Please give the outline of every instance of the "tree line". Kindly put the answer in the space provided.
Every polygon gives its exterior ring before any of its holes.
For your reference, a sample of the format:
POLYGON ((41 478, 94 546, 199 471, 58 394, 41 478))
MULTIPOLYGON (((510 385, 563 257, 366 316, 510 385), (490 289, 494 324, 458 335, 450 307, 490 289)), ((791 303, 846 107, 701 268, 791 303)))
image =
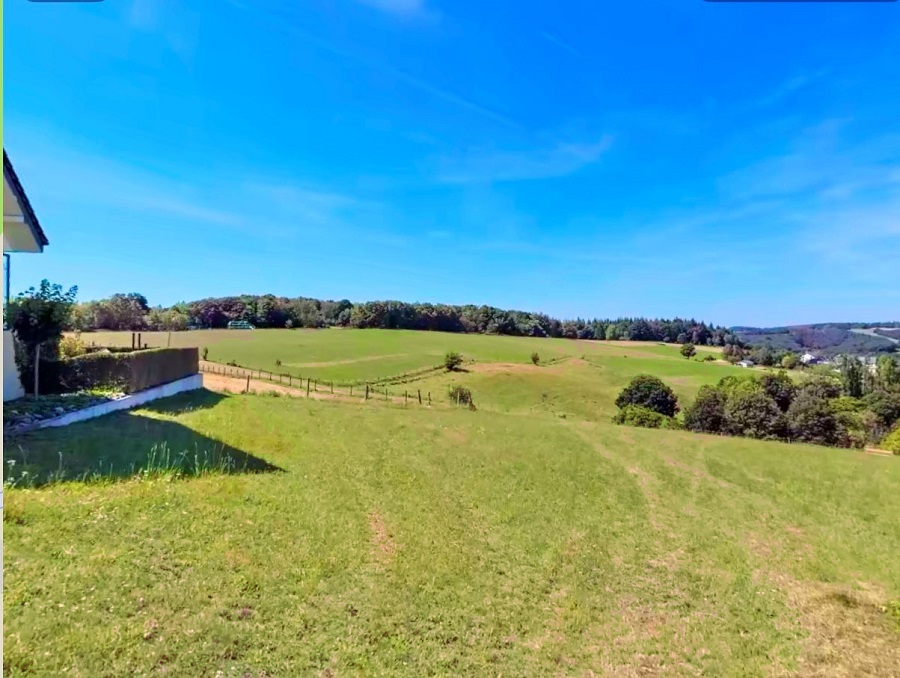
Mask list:
POLYGON ((145 296, 138 293, 112 295, 107 299, 76 304, 72 312, 69 330, 177 331, 202 328, 209 329, 225 328, 230 321, 246 321, 260 328, 315 328, 336 327, 402 329, 597 340, 633 340, 723 346, 743 346, 738 337, 729 329, 693 319, 660 319, 636 318, 560 320, 541 313, 501 309, 484 305, 452 305, 390 301, 351 302, 347 300, 332 301, 301 297, 289 298, 270 295, 247 295, 205 299, 174 304, 170 307, 150 307, 145 296))
POLYGON ((872 444, 895 445, 892 439, 900 435, 900 366, 892 356, 881 356, 874 370, 868 371, 854 358, 845 359, 838 372, 814 372, 797 382, 784 372, 742 376, 727 376, 714 385, 702 386, 694 401, 681 412, 676 396, 670 387, 655 376, 639 375, 622 391, 616 402, 619 412, 614 419, 616 423, 655 428, 683 428, 696 432, 847 447, 861 447, 872 444))

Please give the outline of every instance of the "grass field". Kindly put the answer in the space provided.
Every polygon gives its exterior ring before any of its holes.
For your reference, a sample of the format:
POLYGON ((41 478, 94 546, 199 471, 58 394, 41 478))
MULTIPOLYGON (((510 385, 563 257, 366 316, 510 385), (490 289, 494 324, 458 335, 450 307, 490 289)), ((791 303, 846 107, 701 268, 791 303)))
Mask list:
MULTIPOLYGON (((544 364, 567 358, 584 357, 601 366, 608 360, 640 358, 648 369, 670 366, 668 371, 688 375, 722 374, 737 369, 723 364, 713 365, 686 360, 680 356, 678 346, 644 342, 606 342, 394 330, 207 330, 166 333, 142 332, 142 342, 152 346, 194 346, 208 349, 208 360, 221 363, 233 362, 243 367, 268 370, 301 377, 340 382, 378 381, 440 365, 447 351, 457 351, 467 359, 482 363, 501 363, 531 365, 531 353, 538 352, 544 364)), ((131 346, 131 332, 94 332, 81 335, 85 342, 105 346, 131 346)), ((699 346, 699 351, 717 353, 720 349, 699 346)))
MULTIPOLYGON (((467 346, 444 346, 445 335, 425 336, 404 354, 456 349, 479 360, 466 374, 431 376, 421 382, 437 391, 456 379, 471 386, 479 411, 200 393, 162 401, 152 407, 4 442, 8 471, 56 472, 58 477, 123 476, 98 482, 61 481, 39 489, 6 488, 4 514, 4 674, 106 676, 161 674, 181 676, 542 675, 891 676, 900 668, 900 620, 890 613, 900 594, 900 471, 899 461, 850 451, 613 426, 611 401, 631 375, 644 371, 661 375, 686 398, 735 367, 683 360, 673 347, 537 340, 567 359, 541 368, 528 365, 534 340, 474 336, 467 346), (186 476, 133 473, 162 448, 198 460, 186 476), (223 457, 236 459, 228 474, 215 470, 223 457)), ((270 333, 274 335, 349 335, 350 356, 365 356, 365 332, 270 333)), ((314 358, 296 353, 306 362, 344 359, 323 342, 314 358)), ((372 354, 405 347, 375 333, 372 354)))

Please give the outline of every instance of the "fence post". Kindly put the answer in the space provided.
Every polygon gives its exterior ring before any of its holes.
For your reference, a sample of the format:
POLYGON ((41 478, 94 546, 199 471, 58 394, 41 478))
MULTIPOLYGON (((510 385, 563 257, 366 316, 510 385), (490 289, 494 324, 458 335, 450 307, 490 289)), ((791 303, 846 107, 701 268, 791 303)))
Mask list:
POLYGON ((420 389, 417 390, 418 396, 418 401, 420 405, 422 404, 422 400, 421 391, 420 389))
POLYGON ((386 387, 384 393, 385 397, 385 401, 389 400, 388 399, 388 390, 386 387))
POLYGON ((332 394, 334 393, 334 383, 333 380, 330 384, 331 395, 332 394))
POLYGON ((293 385, 292 384, 292 377, 289 373, 288 377, 289 381, 289 386, 293 385))
POLYGON ((171 347, 171 331, 169 331, 168 334, 167 343, 167 347, 171 347))
POLYGON ((250 389, 250 377, 248 373, 247 377, 246 386, 246 392, 249 393, 250 389))
POLYGON ((428 392, 428 401, 429 407, 432 404, 431 399, 431 394, 432 393, 428 392))
POLYGON ((351 384, 349 388, 350 388, 350 395, 352 398, 353 392, 353 385, 351 384))
POLYGON ((311 380, 307 379, 307 384, 306 393, 307 397, 309 397, 310 389, 310 381, 311 380))
POLYGON ((369 398, 369 386, 370 385, 366 384, 365 399, 366 400, 370 399, 369 398))
POLYGON ((316 391, 317 391, 317 380, 315 380, 314 383, 313 390, 316 391))
POLYGON ((408 403, 408 393, 406 390, 404 393, 404 405, 406 406, 408 403))

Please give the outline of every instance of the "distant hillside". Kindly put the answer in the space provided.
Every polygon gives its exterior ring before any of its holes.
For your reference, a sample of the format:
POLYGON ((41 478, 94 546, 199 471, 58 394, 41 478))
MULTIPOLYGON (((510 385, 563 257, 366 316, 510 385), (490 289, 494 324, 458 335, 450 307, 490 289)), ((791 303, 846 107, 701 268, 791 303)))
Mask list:
POLYGON ((884 322, 880 323, 843 323, 821 324, 768 328, 734 327, 730 329, 743 341, 752 346, 768 345, 773 348, 803 352, 807 351, 823 356, 830 357, 844 353, 862 355, 871 355, 896 351, 900 346, 900 322, 884 322))

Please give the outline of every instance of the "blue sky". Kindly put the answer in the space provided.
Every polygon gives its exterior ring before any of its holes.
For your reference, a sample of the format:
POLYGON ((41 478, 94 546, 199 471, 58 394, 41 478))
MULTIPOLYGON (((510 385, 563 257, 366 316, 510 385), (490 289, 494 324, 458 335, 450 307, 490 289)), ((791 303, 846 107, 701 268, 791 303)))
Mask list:
POLYGON ((79 288, 81 300, 139 290, 154 304, 241 293, 488 304, 564 316, 690 316, 728 325, 900 319, 900 3, 707 3, 696 0, 636 3, 477 2, 470 0, 199 1, 123 0, 81 4, 14 2, 5 3, 4 143, 52 243, 43 254, 13 256, 13 293, 46 278, 79 288))

